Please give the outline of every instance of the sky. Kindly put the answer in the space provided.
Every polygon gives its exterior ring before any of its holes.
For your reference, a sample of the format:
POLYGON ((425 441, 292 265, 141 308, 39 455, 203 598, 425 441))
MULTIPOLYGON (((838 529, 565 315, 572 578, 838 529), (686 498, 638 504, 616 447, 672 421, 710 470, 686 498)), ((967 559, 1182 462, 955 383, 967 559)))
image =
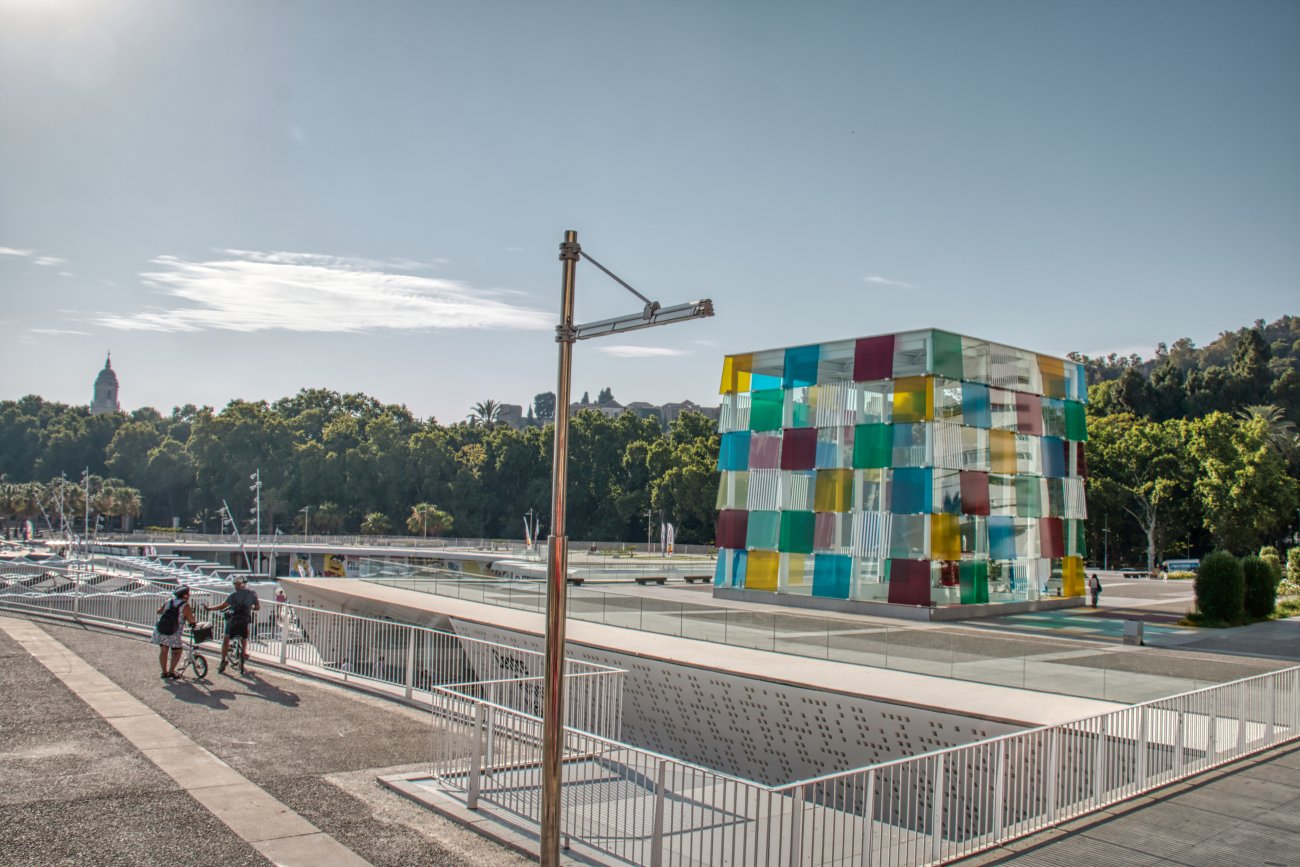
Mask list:
MULTIPOLYGON (((1222 331, 1300 311, 1300 4, 1289 0, 1026 0, 774 3, 763 0, 360 2, 233 0, 0 0, 0 401, 29 394, 84 405, 109 351, 125 409, 277 399, 309 387, 361 392, 450 424, 486 398, 527 407, 536 393, 556 390, 556 342, 562 272, 557 246, 571 228, 588 254, 663 306, 711 297, 716 317, 578 343, 574 356, 573 397, 609 387, 620 401, 715 403, 724 354, 934 326, 1047 353, 1142 353, 1183 336, 1203 345, 1222 331)), ((639 311, 639 300, 584 261, 575 279, 579 323, 639 311)))

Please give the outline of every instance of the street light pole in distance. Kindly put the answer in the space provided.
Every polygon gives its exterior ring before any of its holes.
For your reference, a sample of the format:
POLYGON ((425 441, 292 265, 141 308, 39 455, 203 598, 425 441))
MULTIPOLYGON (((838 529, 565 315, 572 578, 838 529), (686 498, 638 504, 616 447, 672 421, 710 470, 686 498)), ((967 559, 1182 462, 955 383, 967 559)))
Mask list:
POLYGON ((561 781, 563 733, 563 685, 568 547, 566 524, 568 436, 573 344, 580 340, 713 316, 713 305, 709 298, 664 309, 641 294, 583 251, 574 230, 567 230, 559 249, 563 275, 560 324, 556 327, 559 356, 555 415, 551 531, 548 540, 547 601, 545 647, 540 853, 542 867, 560 867, 561 781), (641 312, 582 325, 573 323, 576 268, 579 258, 585 259, 641 300, 645 306, 641 312))

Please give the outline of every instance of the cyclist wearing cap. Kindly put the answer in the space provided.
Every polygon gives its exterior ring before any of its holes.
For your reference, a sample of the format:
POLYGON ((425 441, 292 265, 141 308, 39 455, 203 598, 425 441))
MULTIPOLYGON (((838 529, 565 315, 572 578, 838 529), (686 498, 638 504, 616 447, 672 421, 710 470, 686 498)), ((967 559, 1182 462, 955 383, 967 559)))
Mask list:
POLYGON ((234 578, 235 589, 224 602, 209 609, 211 611, 229 610, 222 648, 222 657, 218 670, 223 673, 227 665, 227 655, 231 638, 237 636, 247 641, 249 625, 253 617, 253 612, 260 610, 260 600, 255 592, 247 588, 247 576, 239 575, 234 578))

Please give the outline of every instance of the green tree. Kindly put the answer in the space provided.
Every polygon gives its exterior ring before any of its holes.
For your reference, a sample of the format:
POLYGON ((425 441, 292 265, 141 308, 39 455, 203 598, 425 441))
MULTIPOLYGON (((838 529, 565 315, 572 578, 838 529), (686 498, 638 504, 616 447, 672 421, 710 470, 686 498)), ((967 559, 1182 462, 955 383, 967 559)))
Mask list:
POLYGON ((454 522, 451 515, 434 504, 421 502, 413 506, 406 522, 408 531, 426 538, 431 534, 436 537, 452 529, 454 522))
POLYGON ((388 534, 392 528, 392 523, 388 516, 381 512, 371 512, 364 517, 360 527, 362 535, 368 535, 375 536, 388 534))
POLYGON ((1206 617, 1228 624, 1235 624, 1241 620, 1244 610, 1245 576, 1241 562, 1228 551, 1215 551, 1203 559, 1197 572, 1194 585, 1197 608, 1206 617))
POLYGON ((556 397, 555 393, 550 391, 536 394, 533 400, 533 405, 538 419, 544 422, 553 420, 555 416, 556 401, 556 397))

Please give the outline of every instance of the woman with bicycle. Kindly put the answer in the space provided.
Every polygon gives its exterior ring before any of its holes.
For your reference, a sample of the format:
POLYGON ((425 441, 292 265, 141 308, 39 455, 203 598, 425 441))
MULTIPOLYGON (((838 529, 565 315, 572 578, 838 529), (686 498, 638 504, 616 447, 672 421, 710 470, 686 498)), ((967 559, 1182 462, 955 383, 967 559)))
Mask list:
POLYGON ((253 618, 253 612, 260 610, 260 600, 256 593, 247 588, 247 576, 238 575, 234 577, 234 591, 220 604, 206 609, 211 612, 229 610, 222 648, 222 656, 218 669, 223 674, 228 664, 231 639, 238 638, 238 657, 235 661, 242 674, 250 623, 253 618))
POLYGON ((160 646, 159 659, 162 679, 172 679, 180 677, 176 670, 181 657, 184 644, 184 631, 181 622, 188 623, 192 628, 196 621, 189 604, 190 587, 182 586, 174 591, 173 597, 156 610, 160 618, 156 625, 150 642, 160 646), (172 631, 166 634, 160 630, 170 625, 172 631), (170 649, 170 665, 167 661, 170 649))

